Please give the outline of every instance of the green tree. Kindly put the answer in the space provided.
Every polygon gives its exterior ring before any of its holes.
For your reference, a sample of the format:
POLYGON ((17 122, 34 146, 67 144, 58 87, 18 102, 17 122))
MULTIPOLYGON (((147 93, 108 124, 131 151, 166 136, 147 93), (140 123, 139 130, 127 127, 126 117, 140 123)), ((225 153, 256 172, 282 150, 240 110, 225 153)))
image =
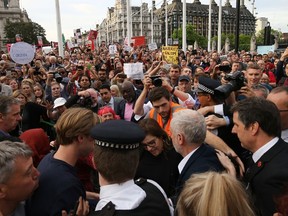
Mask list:
MULTIPOLYGON (((257 45, 264 45, 264 29, 260 30, 256 35, 256 41, 257 45)), ((278 35, 278 38, 282 38, 283 34, 281 31, 275 30, 271 28, 271 35, 276 35, 274 34, 278 35)), ((272 41, 272 45, 274 42, 275 41, 272 41)), ((279 41, 280 43, 282 42, 280 41, 279 41)))
MULTIPOLYGON (((198 44, 201 47, 206 47, 207 45, 207 38, 203 37, 205 36, 200 35, 195 31, 195 27, 191 24, 187 24, 186 29, 186 36, 188 46, 189 44, 193 45, 196 40, 198 44)), ((180 47, 182 44, 182 28, 178 28, 173 31, 172 37, 173 39, 177 39, 178 37, 180 47)))
MULTIPOLYGON (((239 50, 244 50, 249 51, 250 49, 250 41, 252 36, 248 35, 240 34, 239 37, 239 50)), ((235 35, 233 34, 226 34, 222 33, 221 36, 221 44, 223 49, 224 47, 226 38, 229 38, 230 44, 230 50, 233 50, 235 47, 235 35)), ((218 36, 214 36, 212 39, 212 42, 214 39, 217 43, 218 39, 218 36)))
POLYGON ((46 38, 46 36, 45 29, 40 25, 34 22, 22 22, 24 21, 18 22, 13 22, 7 21, 7 22, 4 28, 4 33, 6 37, 8 43, 12 43, 16 42, 15 35, 17 34, 21 34, 24 41, 31 44, 37 44, 37 36, 42 36, 43 43, 45 44, 49 43, 46 38))
MULTIPOLYGON (((220 49, 224 48, 226 38, 229 38, 230 44, 230 49, 234 49, 235 47, 235 35, 233 34, 226 34, 222 33, 221 36, 221 42, 222 48, 220 49)), ((217 45, 218 40, 218 36, 213 36, 215 37, 212 37, 211 41, 215 40, 215 41, 217 45)))
POLYGON ((239 50, 251 51, 250 50, 250 45, 251 37, 253 36, 249 35, 240 34, 239 37, 239 50))

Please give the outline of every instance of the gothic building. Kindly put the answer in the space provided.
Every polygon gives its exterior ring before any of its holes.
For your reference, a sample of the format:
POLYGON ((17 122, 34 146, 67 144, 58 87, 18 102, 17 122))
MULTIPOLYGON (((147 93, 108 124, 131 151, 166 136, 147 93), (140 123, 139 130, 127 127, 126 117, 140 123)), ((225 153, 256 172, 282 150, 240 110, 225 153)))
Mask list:
MULTIPOLYGON (((97 26, 99 40, 102 40, 110 42, 115 41, 122 41, 126 37, 127 29, 126 24, 127 20, 126 13, 126 0, 116 0, 115 7, 109 8, 107 13, 107 17, 103 20, 101 24, 97 26)), ((200 2, 200 0, 194 0, 193 3, 186 3, 187 7, 186 16, 187 24, 192 24, 195 28, 198 34, 208 37, 209 9, 209 5, 205 5, 200 2)), ((182 11, 183 7, 181 0, 174 0, 169 4, 167 6, 168 28, 168 38, 172 38, 173 31, 178 28, 182 27, 182 21, 183 15, 182 11)), ((154 42, 161 44, 165 44, 165 6, 166 0, 164 0, 160 8, 156 9, 155 5, 155 1, 153 1, 154 20, 154 42)), ((235 34, 236 30, 236 8, 233 8, 229 0, 226 0, 225 4, 222 7, 222 33, 231 34, 229 33, 235 34)), ((256 20, 252 13, 248 10, 244 4, 244 0, 241 0, 240 13, 240 23, 239 30, 240 34, 252 35, 255 31, 255 24, 256 20)), ((143 24, 142 33, 146 38, 147 43, 151 43, 151 8, 149 9, 147 3, 142 3, 142 22, 143 24)), ((141 35, 141 17, 140 13, 141 7, 132 6, 132 29, 133 33, 132 36, 137 36, 141 35)), ((212 37, 218 34, 218 19, 219 7, 216 2, 212 0, 212 26, 211 33, 212 37)))
POLYGON ((0 2, 0 50, 4 50, 6 49, 5 44, 6 44, 4 30, 5 25, 7 21, 8 20, 12 22, 22 21, 26 22, 30 21, 30 20, 26 11, 25 10, 23 11, 20 9, 19 0, 3 0, 1 1, 0 2))
MULTIPOLYGON (((200 0, 194 0, 194 3, 186 3, 186 16, 187 24, 191 24, 194 26, 197 33, 203 36, 208 37, 209 11, 209 5, 205 5, 201 4, 200 0)), ((173 0, 171 4, 167 5, 168 29, 168 38, 172 38, 172 34, 174 30, 182 27, 182 15, 183 3, 179 0, 173 0)), ((229 0, 226 0, 225 4, 222 8, 222 27, 221 32, 227 34, 235 34, 236 30, 236 8, 232 7, 229 0)), ((256 19, 244 4, 244 0, 241 0, 240 11, 240 23, 239 30, 240 34, 244 34, 251 35, 255 32, 255 23, 256 19)), ((218 32, 218 19, 219 7, 214 0, 212 0, 212 7, 211 20, 212 24, 211 33, 212 37, 217 36, 218 32)), ((160 9, 156 10, 155 13, 159 20, 165 20, 165 6, 166 0, 164 1, 160 9)), ((165 35, 165 22, 162 22, 162 35, 165 35)), ((162 38, 162 43, 165 44, 165 38, 162 38)))

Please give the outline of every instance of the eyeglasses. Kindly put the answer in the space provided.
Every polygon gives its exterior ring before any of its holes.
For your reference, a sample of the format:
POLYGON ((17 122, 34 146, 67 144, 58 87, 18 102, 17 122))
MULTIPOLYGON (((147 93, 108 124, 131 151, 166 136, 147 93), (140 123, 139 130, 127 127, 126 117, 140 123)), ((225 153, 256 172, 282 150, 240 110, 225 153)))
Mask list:
POLYGON ((279 110, 279 112, 288 112, 288 110, 279 110))
POLYGON ((149 147, 153 148, 154 146, 155 148, 156 143, 156 139, 153 140, 147 143, 141 143, 144 148, 147 149, 149 147))

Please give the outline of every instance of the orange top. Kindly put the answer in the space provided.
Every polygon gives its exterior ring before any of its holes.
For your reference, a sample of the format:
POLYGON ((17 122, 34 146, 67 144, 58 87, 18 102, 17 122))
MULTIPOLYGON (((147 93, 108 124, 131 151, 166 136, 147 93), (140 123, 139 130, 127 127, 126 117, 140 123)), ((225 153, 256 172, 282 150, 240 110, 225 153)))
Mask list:
POLYGON ((184 108, 178 104, 173 102, 171 102, 171 106, 170 115, 166 123, 166 125, 163 121, 162 117, 156 112, 154 108, 151 109, 149 113, 149 117, 155 119, 161 127, 165 130, 168 135, 169 136, 171 137, 170 125, 172 118, 174 112, 177 112, 181 110, 185 109, 187 108, 184 108))

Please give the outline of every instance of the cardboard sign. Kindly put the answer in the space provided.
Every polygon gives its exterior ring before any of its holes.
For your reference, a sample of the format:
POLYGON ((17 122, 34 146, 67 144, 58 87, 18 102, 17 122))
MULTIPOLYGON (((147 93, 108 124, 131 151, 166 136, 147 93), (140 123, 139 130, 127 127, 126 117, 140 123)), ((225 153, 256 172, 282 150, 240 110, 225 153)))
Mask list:
POLYGON ((135 36, 131 38, 131 43, 135 44, 133 45, 136 46, 145 46, 146 44, 145 40, 145 36, 135 36))
POLYGON ((157 48, 157 44, 155 42, 153 43, 148 44, 148 47, 150 51, 156 50, 157 48))
POLYGON ((124 63, 124 72, 127 76, 128 78, 132 78, 134 80, 142 80, 144 78, 143 69, 143 63, 124 63))
POLYGON ((132 49, 132 47, 127 45, 124 45, 123 48, 124 50, 130 52, 132 49))
POLYGON ((11 47, 10 51, 10 55, 13 61, 19 64, 26 64, 32 61, 34 57, 35 53, 35 49, 32 45, 25 42, 18 42, 14 44, 11 47))
POLYGON ((274 45, 270 45, 266 46, 258 46, 257 49, 257 53, 259 54, 263 54, 261 55, 266 54, 271 51, 274 52, 274 45))
POLYGON ((162 59, 168 63, 173 64, 178 64, 178 47, 176 46, 162 46, 162 59))
POLYGON ((111 55, 115 55, 117 51, 117 46, 113 44, 114 45, 109 45, 109 54, 111 55))

